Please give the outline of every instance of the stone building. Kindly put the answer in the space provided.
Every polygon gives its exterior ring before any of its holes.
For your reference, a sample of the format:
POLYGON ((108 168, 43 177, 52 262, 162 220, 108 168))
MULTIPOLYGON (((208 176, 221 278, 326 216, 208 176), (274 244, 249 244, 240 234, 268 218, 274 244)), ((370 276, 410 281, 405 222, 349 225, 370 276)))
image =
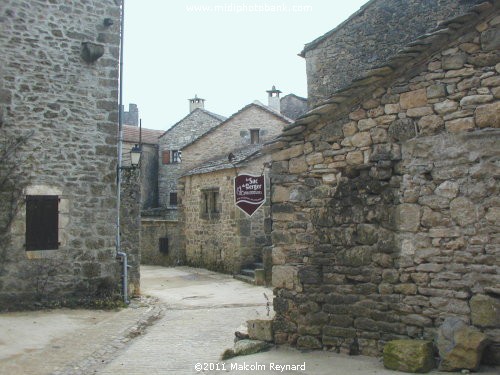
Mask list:
MULTIPOLYGON (((115 1, 97 1, 53 0, 49 2, 37 2, 25 0, 3 0, 0 6, 0 97, 1 169, 1 193, 0 309, 11 309, 37 301, 67 298, 90 300, 111 296, 120 287, 120 267, 115 250, 117 142, 120 8, 115 1)), ((132 241, 138 232, 129 227, 123 234, 124 251, 137 244, 132 241)), ((132 217, 123 206, 125 216, 132 217)))
POLYGON ((289 94, 280 99, 280 113, 286 117, 294 120, 306 113, 308 108, 307 99, 298 96, 294 94, 289 94))
POLYGON ((212 128, 216 126, 227 118, 216 114, 203 109, 205 100, 196 96, 189 100, 189 105, 190 113, 180 121, 175 124, 162 135, 159 140, 159 165, 158 176, 159 206, 166 208, 171 212, 167 216, 175 219, 177 214, 177 180, 185 169, 181 163, 182 155, 180 151, 187 145, 193 142, 212 128))
POLYGON ((263 143, 274 138, 281 133, 284 126, 292 122, 274 110, 258 102, 248 105, 183 149, 183 167, 189 170, 179 181, 180 223, 184 242, 186 263, 195 266, 235 274, 246 268, 262 268, 264 248, 270 245, 269 199, 259 210, 249 217, 235 205, 234 179, 238 174, 267 175, 266 163, 270 161, 269 157, 259 153, 263 143), (209 160, 200 165, 200 160, 209 160))
POLYGON ((123 136, 124 140, 123 149, 123 160, 125 164, 129 164, 131 149, 136 145, 141 145, 140 178, 141 204, 141 210, 146 210, 158 207, 158 160, 159 138, 165 131, 144 128, 140 129, 136 126, 128 125, 123 125, 123 136))
POLYGON ((398 338, 433 338, 437 327, 449 316, 457 316, 486 333, 491 339, 484 361, 500 364, 499 308, 500 258, 499 234, 500 208, 499 192, 500 134, 500 21, 498 1, 487 1, 475 6, 468 2, 422 2, 417 24, 425 18, 424 29, 399 19, 413 15, 418 3, 411 1, 403 9, 395 8, 395 0, 370 2, 341 26, 306 47, 309 91, 313 108, 286 129, 278 140, 265 146, 272 157, 271 179, 272 187, 271 205, 273 250, 274 322, 275 341, 313 349, 330 348, 346 352, 357 343, 362 354, 378 355, 387 341, 398 338), (401 35, 401 42, 372 45, 381 52, 371 64, 370 41, 391 37, 394 31, 401 35), (354 56, 344 41, 349 33, 360 54, 368 51, 367 56, 354 56), (433 28, 445 12, 451 12, 453 17, 433 28), (322 58, 336 49, 338 56, 328 62, 322 58), (355 24, 366 21, 366 27, 353 28, 355 24), (384 28, 378 33, 375 24, 384 28), (319 84, 320 76, 327 84, 319 84))
POLYGON ((308 85, 308 99, 311 109, 330 97, 336 90, 359 78, 364 70, 375 67, 381 64, 403 47, 436 26, 439 22, 464 13, 474 4, 484 2, 480 0, 446 0, 432 1, 410 0, 405 1, 397 0, 370 0, 355 13, 336 28, 306 45, 301 54, 305 59, 308 85))

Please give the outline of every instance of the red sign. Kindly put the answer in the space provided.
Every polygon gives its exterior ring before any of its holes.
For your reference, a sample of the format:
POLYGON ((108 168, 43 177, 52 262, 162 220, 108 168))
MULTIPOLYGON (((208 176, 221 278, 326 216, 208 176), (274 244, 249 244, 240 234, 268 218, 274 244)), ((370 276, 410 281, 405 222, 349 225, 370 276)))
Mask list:
POLYGON ((265 192, 265 180, 264 176, 240 175, 235 178, 234 182, 235 194, 235 205, 238 207, 248 215, 252 216, 257 209, 262 206, 266 199, 265 192))

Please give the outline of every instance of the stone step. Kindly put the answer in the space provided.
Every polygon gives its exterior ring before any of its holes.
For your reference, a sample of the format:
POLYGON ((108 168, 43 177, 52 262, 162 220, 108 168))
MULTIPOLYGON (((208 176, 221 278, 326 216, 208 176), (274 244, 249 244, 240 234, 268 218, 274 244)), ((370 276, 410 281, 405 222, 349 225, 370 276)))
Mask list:
POLYGON ((242 269, 240 272, 240 274, 254 278, 255 276, 255 270, 251 269, 242 269))
POLYGON ((258 269, 262 269, 264 268, 264 264, 260 262, 255 263, 253 264, 253 268, 258 269))
POLYGON ((254 281, 254 277, 244 275, 240 274, 236 274, 236 275, 232 276, 237 280, 248 283, 248 284, 255 285, 254 281))

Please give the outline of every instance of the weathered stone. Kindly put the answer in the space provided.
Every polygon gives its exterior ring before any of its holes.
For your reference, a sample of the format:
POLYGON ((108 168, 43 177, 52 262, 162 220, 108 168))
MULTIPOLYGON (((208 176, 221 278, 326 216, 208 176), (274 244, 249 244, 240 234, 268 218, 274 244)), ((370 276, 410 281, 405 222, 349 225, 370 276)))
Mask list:
POLYGON ((298 284, 298 272, 296 267, 292 266, 278 265, 280 266, 273 266, 272 279, 272 283, 273 287, 277 287, 287 289, 294 289, 298 284))
POLYGON ((245 339, 246 340, 240 340, 235 343, 234 348, 234 356, 242 356, 249 355, 261 352, 269 349, 271 346, 270 344, 264 341, 253 340, 249 340, 245 339))
POLYGON ((462 118, 445 122, 445 128, 451 133, 455 133, 468 131, 474 129, 475 125, 475 123, 474 118, 470 117, 468 118, 462 118))
POLYGON ((426 90, 427 90, 427 97, 428 99, 432 99, 436 98, 443 97, 446 95, 446 89, 444 85, 440 84, 430 85, 426 90))
POLYGON ((489 327, 500 328, 500 299, 484 295, 476 295, 471 298, 470 302, 471 312, 471 321, 474 326, 483 327, 489 327))
POLYGON ((451 201, 450 206, 450 211, 452 219, 461 226, 465 226, 473 223, 477 221, 477 209, 475 204, 466 197, 459 197, 451 201))
POLYGON ((415 204, 407 204, 405 203, 398 206, 396 210, 396 224, 399 230, 403 231, 416 232, 420 225, 420 206, 415 204))
POLYGON ((460 105, 463 107, 468 106, 481 104, 489 102, 493 100, 493 96, 491 95, 470 95, 472 96, 467 96, 463 97, 460 101, 460 105))
POLYGON ((384 366, 388 369, 412 373, 427 373, 435 367, 433 348, 432 342, 420 340, 394 340, 389 342, 384 346, 383 357, 384 366))
POLYGON ((461 69, 464 65, 466 61, 466 55, 462 53, 458 53, 451 55, 447 56, 443 56, 442 63, 442 67, 444 70, 461 69))
POLYGON ((399 112, 400 110, 400 106, 397 102, 396 104, 386 104, 384 108, 384 112, 387 114, 395 114, 399 112))
POLYGON ((290 192, 288 188, 282 186, 276 185, 278 186, 273 186, 272 199, 272 201, 277 203, 284 202, 289 200, 290 192))
POLYGON ((427 103, 427 97, 425 89, 421 89, 417 90, 403 93, 400 96, 400 105, 402 109, 406 109, 418 107, 424 107, 427 103))
POLYGON ((305 158, 303 157, 296 157, 298 158, 293 158, 289 160, 289 173, 294 174, 302 173, 307 171, 308 167, 308 165, 305 158))
POLYGON ((363 147, 371 145, 372 143, 371 137, 369 132, 360 132, 351 137, 351 144, 355 147, 363 147))
POLYGON ((500 49, 500 29, 498 28, 491 28, 481 33, 481 46, 483 50, 488 51, 494 51, 500 49))
POLYGON ((313 165, 322 163, 324 159, 323 156, 323 154, 319 152, 315 153, 313 153, 306 156, 306 163, 309 165, 313 165))
POLYGON ((247 321, 248 333, 250 339, 255 340, 269 342, 273 342, 273 337, 272 320, 264 320, 260 319, 258 320, 251 320, 247 321))
POLYGON ((395 121, 390 125, 388 133, 392 137, 397 140, 401 141, 405 141, 409 139, 414 138, 416 134, 415 124, 413 120, 405 118, 407 119, 399 119, 395 121))
POLYGON ((374 119, 370 118, 368 119, 363 119, 358 121, 357 128, 358 126, 359 131, 364 131, 372 128, 376 126, 376 123, 374 119))
POLYGON ((434 134, 438 131, 444 127, 444 122, 442 117, 437 115, 429 115, 421 118, 418 123, 419 128, 421 133, 425 135, 429 135, 434 134))
POLYGON ((438 114, 442 115, 455 111, 458 107, 458 103, 452 100, 447 99, 445 101, 434 104, 434 109, 438 114))
POLYGON ((500 102, 495 102, 495 103, 478 106, 475 111, 474 116, 477 126, 481 128, 489 127, 496 128, 500 128, 500 102))
POLYGON ((300 336, 297 341, 297 347, 303 349, 321 349, 322 345, 320 341, 316 338, 312 336, 300 336))
POLYGON ((273 161, 275 161, 288 160, 299 156, 303 154, 303 145, 299 144, 283 150, 273 153, 272 156, 273 161))
POLYGON ((344 137, 348 137, 354 135, 358 130, 356 123, 356 122, 353 121, 345 124, 344 123, 343 129, 344 137))
POLYGON ((347 164, 352 165, 358 165, 363 164, 364 160, 364 157, 362 152, 360 151, 352 151, 354 152, 349 152, 346 156, 346 160, 347 164))
POLYGON ((446 318, 442 325, 438 330, 436 343, 441 359, 439 366, 439 370, 444 371, 455 371, 464 369, 473 370, 477 370, 480 364, 483 351, 488 343, 488 339, 486 335, 474 329, 467 326, 463 321, 458 318, 446 318))
POLYGON ((406 113, 408 117, 421 117, 431 115, 434 113, 432 108, 427 106, 426 107, 422 107, 412 108, 408 109, 406 113))

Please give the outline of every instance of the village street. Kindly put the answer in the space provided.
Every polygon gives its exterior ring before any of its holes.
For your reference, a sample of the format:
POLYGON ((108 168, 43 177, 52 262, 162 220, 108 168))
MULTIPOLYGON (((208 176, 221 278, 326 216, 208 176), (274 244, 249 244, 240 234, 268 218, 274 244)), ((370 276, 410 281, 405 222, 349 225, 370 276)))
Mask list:
MULTIPOLYGON (((275 373, 323 375, 330 374, 395 374, 399 372, 385 370, 378 359, 359 356, 355 357, 320 351, 304 352, 283 348, 244 357, 237 357, 225 362, 219 360, 221 353, 233 345, 234 332, 248 319, 264 319, 268 316, 266 295, 272 302, 272 292, 269 288, 255 287, 235 280, 230 276, 203 270, 184 267, 170 268, 142 266, 142 277, 143 299, 132 303, 130 308, 111 312, 80 310, 64 310, 45 312, 8 313, 0 316, 0 375, 55 374, 127 374, 131 375, 174 374, 271 374, 275 373), (301 365, 305 363, 305 370, 279 372, 279 365, 301 365), (197 371, 197 364, 215 370, 197 371), (257 364, 261 370, 252 370, 257 364)), ((484 371, 480 373, 494 375, 495 371, 484 371)))

